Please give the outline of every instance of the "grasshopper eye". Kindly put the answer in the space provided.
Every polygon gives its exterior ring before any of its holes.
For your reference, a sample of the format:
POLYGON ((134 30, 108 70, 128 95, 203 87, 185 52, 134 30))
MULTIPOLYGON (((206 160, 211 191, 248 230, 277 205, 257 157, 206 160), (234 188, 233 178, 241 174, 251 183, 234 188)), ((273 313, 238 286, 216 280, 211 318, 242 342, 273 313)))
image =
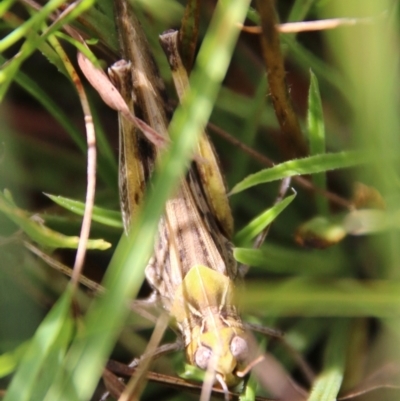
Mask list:
POLYGON ((247 358, 248 354, 248 347, 247 343, 245 339, 239 336, 234 336, 230 344, 230 349, 232 353, 233 356, 238 360, 243 361, 247 358))
POLYGON ((207 347, 202 345, 197 350, 195 354, 195 362, 197 366, 201 369, 206 370, 208 366, 209 361, 211 357, 212 353, 211 349, 207 347))

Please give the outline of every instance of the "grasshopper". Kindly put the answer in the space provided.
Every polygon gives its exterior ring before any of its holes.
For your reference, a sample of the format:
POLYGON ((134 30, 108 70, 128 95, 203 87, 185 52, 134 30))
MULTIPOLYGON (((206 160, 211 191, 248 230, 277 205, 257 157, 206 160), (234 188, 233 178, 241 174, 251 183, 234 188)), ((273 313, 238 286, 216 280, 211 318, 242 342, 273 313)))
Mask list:
MULTIPOLYGON (((198 153, 186 177, 182 179, 174 196, 167 201, 165 212, 160 221, 153 255, 146 269, 146 277, 162 305, 169 313, 175 322, 182 336, 188 362, 202 369, 209 371, 225 391, 239 383, 247 363, 248 347, 245 329, 235 306, 234 295, 235 281, 242 275, 232 255, 232 246, 229 240, 233 230, 233 224, 224 184, 213 149, 205 133, 199 144, 198 153)), ((163 83, 156 69, 144 34, 138 20, 124 0, 115 1, 120 43, 123 56, 127 61, 120 61, 111 68, 111 76, 131 110, 159 134, 166 137, 169 118, 166 106, 163 83)), ((121 206, 125 229, 129 231, 130 224, 141 204, 144 189, 160 150, 150 144, 127 119, 120 115, 120 140, 119 177, 121 206)), ((169 56, 179 97, 183 94, 188 81, 173 40, 168 40, 169 56)))

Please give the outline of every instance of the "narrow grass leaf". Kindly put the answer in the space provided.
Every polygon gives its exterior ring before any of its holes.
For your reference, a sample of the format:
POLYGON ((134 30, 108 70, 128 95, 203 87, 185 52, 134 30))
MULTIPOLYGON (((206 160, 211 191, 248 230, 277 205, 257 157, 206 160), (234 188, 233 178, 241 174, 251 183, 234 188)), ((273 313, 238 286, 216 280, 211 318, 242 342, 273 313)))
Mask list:
MULTIPOLYGON (((237 104, 232 100, 235 99, 229 96, 232 107, 237 110, 238 108, 242 109, 243 105, 247 103, 247 107, 242 111, 247 114, 244 116, 245 120, 241 129, 241 135, 240 139, 247 145, 253 147, 262 118, 264 112, 267 108, 265 105, 268 82, 266 76, 262 75, 259 80, 255 94, 254 99, 249 99, 245 101, 242 96, 242 102, 237 104)), ((248 154, 247 155, 239 149, 234 149, 231 151, 235 152, 232 156, 232 160, 235 160, 235 167, 230 175, 231 182, 238 182, 247 170, 249 162, 248 154)), ((233 208, 235 205, 233 202, 233 208)))
POLYGON ((261 249, 245 248, 234 248, 234 256, 237 261, 243 264, 260 268, 270 273, 285 274, 294 274, 297 276, 319 276, 330 275, 344 271, 349 267, 341 253, 334 249, 326 250, 323 254, 319 252, 300 251, 285 247, 280 247, 275 244, 264 244, 261 249))
MULTIPOLYGON (((42 222, 35 218, 27 212, 17 207, 4 195, 0 192, 0 212, 2 212, 17 225, 34 241, 42 245, 53 249, 60 248, 69 248, 76 249, 79 242, 79 236, 66 236, 43 225, 42 222)), ((111 244, 101 239, 87 241, 87 249, 93 249, 104 250, 110 248, 111 244)))
MULTIPOLYGON (((48 391, 58 373, 64 368, 61 365, 65 357, 69 345, 72 339, 71 335, 67 338, 66 334, 71 334, 70 328, 66 327, 65 328, 57 343, 51 350, 43 364, 43 368, 40 375, 40 380, 38 380, 32 388, 30 400, 53 401, 54 398, 48 396, 48 391)), ((70 401, 74 401, 72 397, 69 397, 70 401)))
POLYGON ((235 235, 234 243, 238 244, 247 244, 261 232, 270 224, 274 221, 277 217, 294 199, 296 196, 295 194, 287 197, 273 206, 265 211, 255 218, 235 235))
MULTIPOLYGON (((309 140, 310 155, 312 156, 325 153, 325 128, 322 105, 318 83, 318 80, 315 74, 310 69, 310 86, 308 96, 308 104, 307 121, 309 140)), ((317 196, 317 205, 318 213, 322 215, 327 215, 329 210, 327 198, 322 196, 317 196)), ((326 190, 326 174, 324 173, 314 174, 312 178, 315 185, 322 190, 326 190)))
POLYGON ((14 371, 21 360, 23 356, 27 350, 30 342, 24 342, 13 350, 0 355, 0 378, 4 377, 10 374, 14 371))
MULTIPOLYGON (((215 106, 215 110, 225 112, 230 114, 236 118, 247 119, 251 113, 252 108, 253 109, 254 105, 251 97, 239 94, 228 88, 222 87, 219 93, 217 102, 215 106)), ((264 108, 260 113, 259 117, 260 125, 264 127, 269 127, 276 128, 277 126, 276 117, 273 110, 269 108, 264 108)))
POLYGON ((317 77, 310 69, 310 85, 308 95, 308 106, 307 121, 310 144, 310 151, 311 155, 315 155, 325 153, 325 129, 322 105, 317 77))
POLYGON ((234 186, 229 194, 235 194, 254 186, 293 176, 318 173, 341 168, 347 168, 361 165, 369 163, 373 161, 374 157, 371 153, 364 151, 346 151, 335 153, 329 153, 288 161, 275 166, 271 168, 262 170, 254 174, 250 175, 234 186))
POLYGON ((2 18, 5 12, 7 12, 10 7, 17 1, 15 0, 5 0, 0 3, 0 18, 2 18))
POLYGON ((200 0, 189 0, 186 5, 184 14, 179 32, 179 43, 180 51, 183 63, 189 74, 191 72, 197 44, 199 31, 200 7, 200 0))
POLYGON ((398 282, 386 280, 372 280, 361 283, 356 280, 349 279, 322 281, 310 278, 290 279, 282 281, 277 280, 260 283, 249 280, 246 285, 246 296, 242 300, 243 310, 257 310, 257 308, 264 308, 268 304, 268 313, 272 316, 303 316, 326 317, 330 316, 343 317, 358 317, 362 316, 384 318, 393 318, 398 316, 398 310, 400 287, 398 282))
MULTIPOLYGON (((17 55, 0 71, 0 101, 2 101, 10 85, 23 62, 34 53, 49 36, 54 33, 64 25, 75 19, 93 5, 94 0, 83 0, 75 4, 75 5, 69 13, 51 25, 47 31, 40 36, 34 35, 28 36, 17 55)), ((0 42, 0 49, 7 46, 18 38, 25 35, 31 27, 33 23, 38 23, 47 18, 50 12, 63 4, 63 0, 49 1, 42 9, 40 13, 34 15, 40 15, 40 18, 34 17, 35 20, 32 24, 31 19, 27 21, 28 25, 22 25, 19 30, 14 30, 8 37, 4 38, 4 42, 0 42)))
POLYGON ((294 22, 303 21, 304 19, 307 15, 315 0, 296 0, 293 5, 290 11, 287 21, 290 22, 294 22))
POLYGON ((308 401, 336 401, 343 380, 346 358, 347 348, 347 344, 349 333, 349 320, 339 320, 332 324, 332 328, 325 351, 325 358, 323 370, 314 383, 308 401))
POLYGON ((184 365, 184 369, 178 372, 179 377, 186 380, 190 380, 198 382, 204 382, 205 378, 206 372, 197 367, 196 366, 185 363, 184 365))
MULTIPOLYGON (((123 228, 121 214, 119 211, 115 211, 95 206, 93 209, 92 220, 104 225, 117 228, 123 228)), ((60 206, 80 216, 84 216, 85 203, 83 202, 60 196, 49 194, 44 194, 48 197, 54 202, 60 206)))
POLYGON ((329 64, 319 58, 297 41, 290 35, 280 35, 282 43, 287 46, 289 50, 288 53, 290 60, 305 71, 307 71, 311 68, 315 72, 319 79, 329 84, 343 95, 345 99, 349 98, 348 87, 349 84, 340 73, 329 64))
POLYGON ((72 291, 66 291, 51 310, 40 325, 31 341, 27 350, 7 391, 4 401, 28 401, 39 398, 33 398, 33 394, 37 391, 37 387, 43 378, 45 375, 57 370, 54 359, 52 364, 48 364, 49 360, 56 351, 61 349, 65 344, 71 340, 72 331, 71 314, 72 291))
MULTIPOLYGON (((61 72, 66 76, 66 72, 62 62, 53 48, 47 43, 42 43, 38 48, 47 59, 51 63, 61 72)), ((24 20, 17 18, 15 15, 12 20, 8 19, 8 23, 11 28, 15 29, 19 28, 22 24, 24 20)), ((31 37, 36 36, 36 39, 40 37, 39 33, 36 33, 30 30, 29 34, 31 37)))
POLYGON ((251 7, 249 7, 246 18, 247 19, 257 25, 259 25, 261 24, 260 17, 258 12, 255 8, 251 7))
POLYGON ((113 3, 107 0, 105 1, 98 0, 96 3, 96 7, 92 7, 87 11, 85 12, 84 17, 85 32, 89 32, 93 36, 85 41, 88 43, 94 39, 98 39, 106 44, 108 48, 118 54, 119 48, 115 25, 113 15, 113 3))
MULTIPOLYGON (((256 379, 254 375, 250 374, 250 377, 246 384, 245 388, 241 395, 239 397, 239 401, 254 401, 256 396, 258 385, 257 379, 256 379)), ((264 343, 260 345, 260 349, 265 349, 265 341, 262 342, 264 343)))
POLYGON ((137 0, 136 3, 142 8, 142 12, 148 13, 153 16, 155 20, 160 21, 166 21, 169 23, 172 21, 176 21, 177 24, 180 18, 181 19, 184 13, 184 7, 180 3, 175 0, 153 0, 150 2, 147 0, 137 0))
POLYGON ((34 30, 36 26, 37 27, 48 18, 48 16, 64 3, 64 0, 51 0, 45 5, 39 11, 34 14, 23 24, 19 27, 15 29, 0 41, 0 53, 2 53, 8 48, 14 44, 19 40, 25 36, 29 34, 30 30, 34 30))

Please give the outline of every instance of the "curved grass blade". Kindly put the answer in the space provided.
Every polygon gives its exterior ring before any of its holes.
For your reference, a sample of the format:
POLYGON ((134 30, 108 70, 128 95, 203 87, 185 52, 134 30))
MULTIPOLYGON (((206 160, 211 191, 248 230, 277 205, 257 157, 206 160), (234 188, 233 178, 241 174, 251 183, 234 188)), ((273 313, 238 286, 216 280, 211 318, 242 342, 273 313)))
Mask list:
POLYGON ((41 384, 45 378, 53 378, 56 371, 58 371, 60 362, 72 337, 72 324, 70 312, 71 312, 72 291, 67 290, 62 296, 45 318, 37 330, 34 336, 30 342, 27 350, 7 391, 4 401, 29 401, 35 399, 42 399, 42 397, 38 398, 39 393, 43 393, 43 388, 41 384))
POLYGON ((235 236, 234 242, 238 244, 244 244, 248 243, 267 227, 270 224, 274 221, 277 217, 294 199, 296 196, 295 194, 287 197, 262 213, 251 221, 251 222, 238 232, 235 236))
POLYGON ((298 175, 318 173, 341 168, 347 168, 370 163, 377 159, 371 152, 363 151, 343 151, 345 152, 330 153, 293 160, 279 164, 271 168, 262 170, 257 173, 250 175, 234 186, 230 193, 231 195, 260 184, 298 175))
MULTIPOLYGON (((95 206, 93 209, 92 220, 104 225, 117 228, 123 228, 123 226, 120 212, 107 209, 95 206)), ((50 198, 53 202, 66 209, 82 217, 84 213, 85 206, 84 202, 79 201, 57 195, 47 194, 45 193, 46 196, 50 198)))
MULTIPOLYGON (((0 211, 2 212, 23 230, 33 241, 50 248, 69 248, 76 249, 79 242, 79 236, 66 236, 43 225, 40 221, 36 220, 27 212, 17 207, 11 200, 10 195, 6 196, 0 193, 0 211)), ((111 244, 106 241, 101 239, 87 241, 87 249, 95 249, 104 250, 110 248, 111 244)))

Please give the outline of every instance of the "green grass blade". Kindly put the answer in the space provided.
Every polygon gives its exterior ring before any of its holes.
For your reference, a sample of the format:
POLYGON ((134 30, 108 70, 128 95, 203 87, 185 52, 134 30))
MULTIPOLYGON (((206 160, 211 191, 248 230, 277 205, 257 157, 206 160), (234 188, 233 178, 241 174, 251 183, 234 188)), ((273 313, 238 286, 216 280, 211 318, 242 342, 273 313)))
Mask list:
MULTIPOLYGON (((250 374, 250 377, 246 384, 244 391, 239 397, 239 401, 254 401, 257 393, 258 384, 257 380, 254 375, 250 374)), ((265 348, 265 344, 261 344, 263 345, 260 345, 260 349, 264 349, 265 348)))
MULTIPOLYGON (((254 146, 254 144, 261 121, 265 113, 262 113, 266 110, 265 97, 268 87, 267 77, 263 75, 260 79, 254 98, 245 100, 241 97, 237 104, 234 100, 236 98, 229 95, 228 102, 233 111, 239 108, 243 110, 245 120, 242 126, 240 140, 248 146, 254 146), (243 103, 248 106, 243 107, 243 103)), ((239 149, 233 149, 234 154, 231 159, 235 161, 235 167, 233 170, 230 178, 232 182, 237 182, 244 174, 248 167, 249 161, 247 156, 239 149)), ((234 207, 234 202, 232 206, 234 207)))
POLYGON ((199 30, 200 14, 200 0, 189 0, 186 5, 184 15, 181 23, 181 27, 179 31, 179 38, 182 61, 187 71, 190 72, 192 68, 198 41, 199 30))
POLYGON ((328 282, 321 282, 311 279, 305 278, 301 279, 290 279, 283 281, 263 282, 262 284, 249 280, 246 286, 248 290, 242 300, 243 310, 258 310, 268 304, 268 313, 272 316, 300 316, 304 317, 311 316, 361 317, 393 318, 398 316, 398 310, 400 287, 399 282, 372 280, 362 283, 354 279, 332 280, 328 282))
POLYGON ((19 27, 15 29, 9 34, 0 41, 0 53, 3 53, 7 49, 25 36, 29 34, 31 30, 38 26, 45 21, 48 16, 63 4, 65 0, 51 0, 39 11, 37 12, 23 24, 19 27))
POLYGON ((3 0, 1 4, 0 2, 0 18, 2 18, 5 12, 7 12, 10 7, 17 1, 15 0, 3 0))
POLYGON ((311 155, 321 154, 325 152, 325 129, 322 105, 317 76, 310 70, 310 85, 308 95, 308 108, 307 121, 310 143, 310 151, 311 155))
MULTIPOLYGON (((17 56, 12 59, 0 72, 0 101, 2 101, 10 85, 23 62, 34 53, 47 38, 63 26, 74 19, 93 5, 94 0, 83 0, 76 5, 76 7, 64 18, 59 20, 54 24, 43 34, 39 37, 36 35, 32 35, 27 38, 23 44, 17 56)), ((27 20, 28 26, 24 24, 18 29, 13 31, 8 37, 4 38, 4 42, 0 42, 0 47, 6 47, 17 38, 24 36, 27 32, 26 30, 31 27, 32 23, 27 20)), ((55 9, 65 2, 62 0, 53 0, 46 4, 41 10, 41 12, 32 17, 38 23, 46 18, 53 8, 55 9), (40 13, 40 18, 36 17, 40 13)))
POLYGON ((249 223, 235 235, 234 242, 238 244, 247 244, 261 232, 278 217, 281 212, 293 201, 296 196, 295 194, 287 197, 270 208, 263 212, 249 223))
POLYGON ((29 342, 24 342, 12 351, 4 353, 5 354, 0 355, 0 378, 4 377, 12 373, 16 368, 20 362, 27 350, 29 346, 29 342))
POLYGON ((304 19, 307 15, 315 0, 296 0, 293 5, 290 11, 290 13, 288 17, 288 22, 292 22, 303 21, 304 19))
POLYGON ((27 350, 7 391, 4 401, 30 401, 34 399, 39 399, 33 397, 41 380, 47 375, 58 370, 54 367, 55 360, 52 365, 48 363, 54 352, 60 349, 62 345, 66 345, 71 339, 72 333, 71 311, 72 291, 66 291, 49 313, 40 325, 31 341, 27 350))
POLYGON ((368 152, 358 151, 343 151, 345 152, 330 153, 308 157, 302 159, 298 159, 285 162, 268 169, 261 170, 257 173, 250 175, 234 186, 229 194, 235 194, 256 185, 298 175, 318 173, 341 168, 347 168, 366 164, 371 162, 375 159, 372 154, 368 152))
MULTIPOLYGON (((243 119, 247 120, 252 114, 254 109, 254 104, 251 98, 245 95, 237 93, 226 87, 222 87, 219 93, 216 105, 216 109, 226 112, 237 118, 243 119)), ((263 108, 257 117, 261 126, 274 128, 278 127, 274 111, 268 108, 263 108)))
MULTIPOLYGON (((61 248, 68 248, 77 249, 79 241, 79 236, 67 236, 53 230, 45 226, 39 221, 33 219, 31 215, 25 211, 15 206, 7 197, 0 193, 0 211, 3 213, 22 229, 32 240, 42 245, 52 249, 61 248)), ((87 244, 87 249, 93 249, 104 250, 110 248, 111 244, 101 239, 95 240, 88 239, 87 244)))
POLYGON ((271 244, 265 243, 261 249, 243 248, 234 248, 234 256, 237 261, 243 264, 252 266, 254 268, 259 268, 270 273, 287 274, 293 274, 297 276, 331 275, 346 271, 349 267, 343 255, 336 249, 326 250, 323 254, 319 252, 311 252, 303 250, 296 250, 286 247, 280 247, 275 244, 271 244))
POLYGON ((90 33, 91 37, 88 39, 90 43, 93 40, 97 41, 97 40, 101 41, 112 51, 118 55, 119 47, 116 29, 114 19, 114 11, 113 2, 108 0, 96 0, 96 7, 92 7, 85 13, 83 18, 84 22, 84 30, 90 33))
POLYGON ((286 44, 289 50, 288 55, 293 62, 305 71, 309 71, 310 67, 321 81, 322 79, 324 83, 327 83, 337 90, 347 99, 349 95, 348 90, 348 86, 349 84, 341 74, 333 67, 319 58, 297 41, 290 35, 281 35, 282 44, 286 44))
POLYGON ((332 324, 332 330, 329 337, 328 343, 325 350, 325 358, 323 371, 318 376, 318 377, 314 383, 308 401, 336 401, 343 380, 346 358, 348 336, 349 336, 349 320, 340 320, 332 324))
MULTIPOLYGON (((118 228, 123 228, 121 213, 117 211, 110 210, 95 206, 93 209, 92 220, 107 226, 118 228)), ((48 197, 54 202, 60 206, 80 216, 84 216, 85 207, 85 203, 83 202, 71 199, 65 197, 48 194, 44 194, 48 197)))
MULTIPOLYGON (((310 154, 311 156, 325 153, 325 128, 322 105, 318 83, 318 79, 311 69, 310 74, 310 85, 308 97, 308 104, 307 123, 308 129, 310 154)), ((317 200, 317 209, 319 214, 327 215, 329 211, 328 203, 326 198, 318 195, 317 200)), ((315 185, 322 190, 326 190, 326 173, 321 173, 319 174, 315 174, 312 178, 315 185)))

